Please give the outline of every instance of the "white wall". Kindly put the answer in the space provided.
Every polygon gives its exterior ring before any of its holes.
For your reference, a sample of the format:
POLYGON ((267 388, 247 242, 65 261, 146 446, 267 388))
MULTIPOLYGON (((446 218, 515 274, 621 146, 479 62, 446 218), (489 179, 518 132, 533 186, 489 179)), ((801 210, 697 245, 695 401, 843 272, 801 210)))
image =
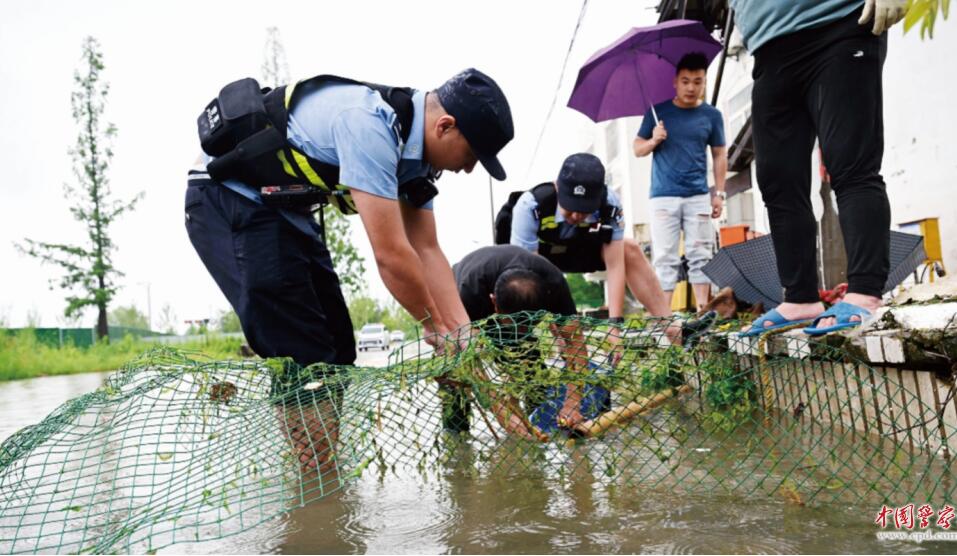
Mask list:
POLYGON ((915 29, 903 37, 899 28, 892 31, 884 74, 885 151, 882 170, 887 186, 894 224, 926 217, 939 217, 945 268, 957 273, 957 107, 955 95, 957 88, 957 62, 953 59, 957 51, 957 17, 952 13, 949 21, 937 21, 934 38, 921 41, 915 29))
POLYGON ((624 224, 626 237, 636 237, 634 225, 647 224, 650 217, 648 209, 648 196, 650 185, 651 157, 639 159, 634 156, 632 144, 641 122, 641 117, 629 117, 604 122, 596 127, 592 151, 605 163, 607 173, 606 180, 611 188, 618 194, 624 209, 624 224))

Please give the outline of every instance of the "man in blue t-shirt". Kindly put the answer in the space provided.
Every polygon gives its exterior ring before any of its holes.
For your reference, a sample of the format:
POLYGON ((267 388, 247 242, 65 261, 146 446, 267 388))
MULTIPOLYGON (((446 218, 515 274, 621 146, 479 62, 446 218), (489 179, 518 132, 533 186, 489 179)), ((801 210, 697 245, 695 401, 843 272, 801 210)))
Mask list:
POLYGON ((678 62, 674 83, 676 94, 674 99, 656 105, 646 113, 634 142, 634 153, 640 158, 654 152, 650 193, 652 214, 651 224, 653 263, 662 287, 670 298, 676 284, 681 262, 679 251, 680 232, 684 231, 689 281, 692 285, 699 311, 710 298, 711 283, 701 270, 713 254, 714 232, 711 219, 720 217, 723 207, 727 163, 723 119, 718 110, 702 101, 706 81, 707 59, 702 53, 688 53, 678 62), (711 197, 707 180, 707 152, 709 146, 712 154, 716 195, 711 197))

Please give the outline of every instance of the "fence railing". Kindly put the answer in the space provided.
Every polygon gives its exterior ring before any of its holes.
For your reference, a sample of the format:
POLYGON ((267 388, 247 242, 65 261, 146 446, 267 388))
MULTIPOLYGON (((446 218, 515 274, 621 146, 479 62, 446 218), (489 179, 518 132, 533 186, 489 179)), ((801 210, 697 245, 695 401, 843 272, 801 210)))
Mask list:
MULTIPOLYGON (((63 347, 67 345, 72 345, 78 347, 90 347, 96 342, 96 333, 95 328, 7 328, 0 330, 0 334, 13 335, 32 331, 38 342, 53 347, 63 347)), ((168 335, 146 329, 116 326, 108 326, 108 335, 111 340, 119 340, 128 335, 157 343, 177 343, 175 342, 164 342, 162 338, 179 338, 176 336, 168 335)))

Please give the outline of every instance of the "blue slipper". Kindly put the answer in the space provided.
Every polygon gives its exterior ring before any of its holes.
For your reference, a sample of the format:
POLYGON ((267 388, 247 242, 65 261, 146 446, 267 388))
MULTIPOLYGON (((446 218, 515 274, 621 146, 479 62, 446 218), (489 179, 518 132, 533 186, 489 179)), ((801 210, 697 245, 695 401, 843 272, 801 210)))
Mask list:
POLYGON ((751 327, 747 331, 739 332, 739 337, 750 337, 757 336, 766 332, 790 326, 811 322, 811 319, 805 319, 789 320, 779 313, 777 309, 773 309, 760 316, 751 323, 751 327), (764 326, 765 321, 769 321, 773 324, 769 326, 764 326))
POLYGON ((865 309, 856 305, 842 301, 834 305, 814 320, 811 326, 803 329, 804 333, 811 336, 817 336, 840 330, 859 326, 871 313, 865 309), (817 328, 817 325, 820 320, 829 317, 836 317, 836 324, 823 328, 817 328), (850 321, 851 316, 861 316, 861 321, 850 321))

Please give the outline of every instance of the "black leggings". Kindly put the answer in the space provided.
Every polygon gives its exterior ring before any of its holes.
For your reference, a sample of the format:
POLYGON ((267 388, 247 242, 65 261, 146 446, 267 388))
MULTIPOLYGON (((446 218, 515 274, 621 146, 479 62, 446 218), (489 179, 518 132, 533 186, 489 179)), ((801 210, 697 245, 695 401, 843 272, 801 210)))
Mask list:
POLYGON ((806 303, 819 301, 816 255, 816 225, 810 197, 812 148, 817 137, 836 198, 848 261, 848 292, 880 297, 889 271, 890 209, 880 168, 883 152, 882 69, 887 47, 886 33, 878 37, 871 34, 870 27, 856 24, 861 10, 826 26, 799 31, 770 41, 756 51, 753 74, 752 121, 758 184, 768 211, 780 278, 787 302, 806 303))

